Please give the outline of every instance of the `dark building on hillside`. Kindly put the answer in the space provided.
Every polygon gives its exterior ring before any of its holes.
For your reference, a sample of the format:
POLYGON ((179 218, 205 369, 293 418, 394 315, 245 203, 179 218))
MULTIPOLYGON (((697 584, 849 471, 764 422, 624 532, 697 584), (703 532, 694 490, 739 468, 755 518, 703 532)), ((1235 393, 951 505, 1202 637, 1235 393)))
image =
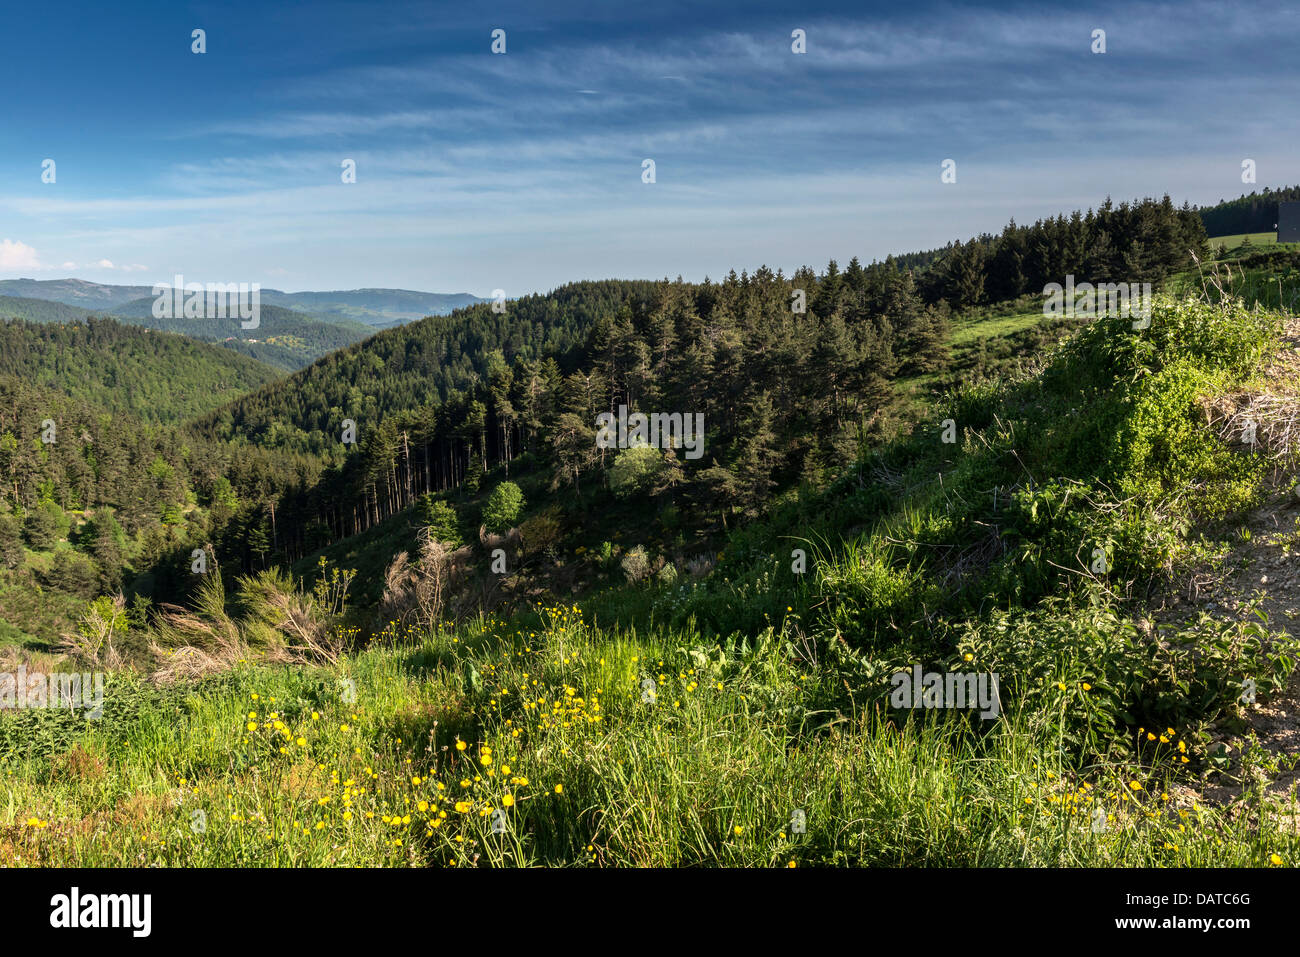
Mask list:
POLYGON ((1277 242, 1300 242, 1300 202, 1281 202, 1279 206, 1277 225, 1277 242))

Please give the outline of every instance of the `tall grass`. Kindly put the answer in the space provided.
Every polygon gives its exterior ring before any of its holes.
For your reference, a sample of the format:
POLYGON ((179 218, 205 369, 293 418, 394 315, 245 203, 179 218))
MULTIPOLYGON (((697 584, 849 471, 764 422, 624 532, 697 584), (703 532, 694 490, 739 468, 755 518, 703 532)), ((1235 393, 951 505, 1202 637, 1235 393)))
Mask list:
POLYGON ((128 722, 85 723, 74 745, 42 767, 12 753, 6 758, 0 809, 0 853, 15 864, 278 866, 384 865, 879 866, 1252 865, 1296 858, 1300 842, 1256 796, 1227 813, 1171 795, 1176 768, 1160 761, 1071 766, 1028 714, 1014 713, 983 729, 952 713, 912 721, 874 705, 848 711, 822 708, 828 671, 792 668, 772 641, 731 655, 675 646, 671 633, 649 637, 595 629, 573 608, 550 610, 541 628, 518 630, 490 620, 430 635, 418 648, 371 649, 331 670, 242 665, 207 689, 145 706, 128 722))

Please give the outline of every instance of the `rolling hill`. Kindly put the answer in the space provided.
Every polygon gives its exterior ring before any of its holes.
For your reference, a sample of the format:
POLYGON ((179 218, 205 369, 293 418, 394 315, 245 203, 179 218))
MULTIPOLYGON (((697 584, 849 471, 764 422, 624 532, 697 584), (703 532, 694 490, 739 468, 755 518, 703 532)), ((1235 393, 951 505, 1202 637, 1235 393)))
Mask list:
POLYGON ((314 319, 296 311, 263 302, 260 307, 258 328, 245 330, 238 319, 187 319, 183 318, 157 319, 153 316, 153 298, 142 298, 116 308, 111 315, 123 323, 162 329, 216 344, 286 370, 297 370, 332 352, 361 341, 373 334, 374 329, 350 320, 333 322, 314 319))
POLYGON ((110 319, 88 319, 71 322, 28 322, 20 320, 0 320, 0 375, 8 375, 34 386, 51 388, 113 414, 128 413, 146 423, 174 423, 205 412, 279 378, 279 372, 267 364, 220 347, 179 335, 124 325, 110 319))
MULTIPOLYGON (((273 305, 309 315, 331 323, 361 323, 375 328, 398 324, 432 315, 443 315, 463 307, 487 301, 467 293, 443 294, 398 289, 370 288, 342 291, 306 291, 291 293, 263 287, 260 294, 263 305, 273 305)), ((112 313, 136 300, 153 297, 153 285, 121 285, 101 284, 79 279, 41 280, 23 278, 0 281, 0 295, 47 300, 81 308, 94 313, 112 313)))
POLYGON ((457 309, 487 301, 467 293, 445 294, 396 289, 369 288, 346 291, 285 293, 277 290, 263 290, 263 302, 307 313, 331 321, 357 321, 376 327, 396 325, 430 316, 449 314, 457 309))
POLYGON ((376 288, 347 291, 286 293, 275 289, 261 289, 261 320, 257 330, 244 330, 236 322, 185 318, 158 319, 153 316, 153 287, 106 285, 76 279, 56 280, 19 279, 0 281, 0 317, 42 322, 73 322, 91 315, 111 315, 124 323, 173 332, 214 343, 285 370, 299 370, 327 354, 363 340, 376 331, 483 302, 470 294, 445 294, 376 288))
POLYGON ((0 318, 9 319, 20 319, 32 322, 74 322, 83 320, 92 313, 84 308, 50 300, 3 295, 0 299, 0 318))
POLYGON ((152 295, 152 285, 108 285, 72 278, 57 280, 38 280, 27 278, 0 281, 0 295, 45 300, 76 307, 90 313, 106 313, 135 299, 152 295))

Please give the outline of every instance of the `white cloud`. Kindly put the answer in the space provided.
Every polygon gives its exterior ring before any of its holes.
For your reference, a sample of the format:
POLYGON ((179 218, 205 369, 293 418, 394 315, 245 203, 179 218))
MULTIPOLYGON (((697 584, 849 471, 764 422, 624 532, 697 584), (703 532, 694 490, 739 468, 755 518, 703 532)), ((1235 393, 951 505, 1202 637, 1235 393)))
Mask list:
POLYGON ((0 270, 10 271, 29 270, 39 270, 44 268, 35 249, 19 241, 14 241, 6 238, 0 241, 0 270))

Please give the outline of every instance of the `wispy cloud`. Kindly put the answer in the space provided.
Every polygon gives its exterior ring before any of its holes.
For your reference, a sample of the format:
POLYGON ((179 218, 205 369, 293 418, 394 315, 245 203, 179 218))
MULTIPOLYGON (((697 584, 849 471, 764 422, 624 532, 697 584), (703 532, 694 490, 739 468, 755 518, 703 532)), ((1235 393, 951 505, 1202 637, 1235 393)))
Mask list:
MULTIPOLYGON (((1293 158, 1300 131, 1290 92, 1300 80, 1300 13, 1277 2, 1252 5, 1247 16, 1205 2, 975 7, 926 2, 868 10, 835 3, 786 9, 758 1, 744 12, 675 0, 648 9, 508 4, 492 14, 509 33, 509 54, 491 55, 489 25, 467 11, 413 2, 379 18, 361 3, 331 1, 266 19, 244 46, 222 45, 222 36, 253 9, 234 9, 212 23, 209 59, 178 53, 147 83, 138 62, 51 82, 15 107, 0 168, 0 214, 16 240, 0 254, 0 272, 44 269, 38 249, 101 271, 249 275, 278 270, 309 285, 447 282, 456 288, 528 290, 593 275, 688 275, 765 262, 786 267, 935 245, 1019 219, 1154 192, 1205 203, 1241 192, 1240 159, 1257 159, 1261 184, 1300 180, 1293 158), (89 88, 106 123, 72 131, 65 116, 89 88), (57 156, 60 183, 41 187, 33 163, 8 157, 57 156), (958 184, 939 184, 939 162, 957 160, 958 184), (1089 52, 1091 31, 1107 32, 1107 54, 1089 52), (790 51, 790 32, 807 32, 807 54, 790 51), (639 180, 644 158, 657 162, 655 185, 639 180), (356 160, 357 183, 340 181, 344 159, 356 160)), ((19 61, 39 39, 17 34, 11 44, 19 61)))

